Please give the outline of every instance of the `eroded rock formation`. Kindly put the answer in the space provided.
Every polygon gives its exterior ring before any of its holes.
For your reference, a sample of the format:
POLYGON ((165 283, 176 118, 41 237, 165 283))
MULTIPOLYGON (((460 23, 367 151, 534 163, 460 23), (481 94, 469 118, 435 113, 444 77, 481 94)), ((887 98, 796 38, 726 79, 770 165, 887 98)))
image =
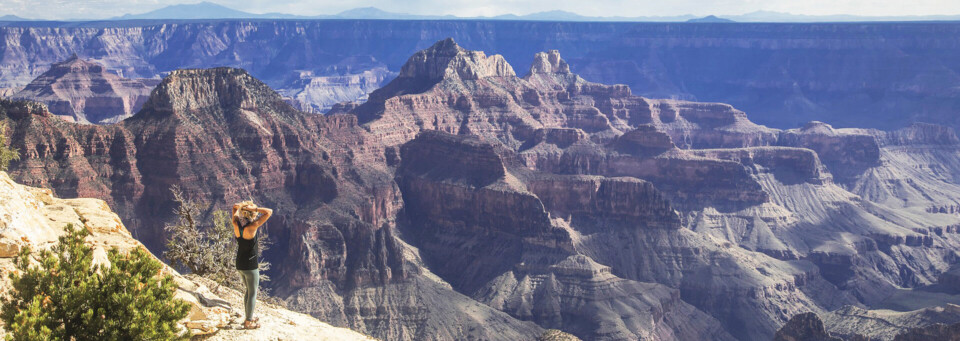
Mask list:
POLYGON ((16 99, 29 99, 46 104, 51 112, 68 120, 83 123, 110 123, 117 122, 136 113, 148 98, 153 87, 159 83, 159 79, 127 79, 110 72, 102 64, 82 59, 74 55, 67 60, 54 64, 45 72, 10 97, 16 99))

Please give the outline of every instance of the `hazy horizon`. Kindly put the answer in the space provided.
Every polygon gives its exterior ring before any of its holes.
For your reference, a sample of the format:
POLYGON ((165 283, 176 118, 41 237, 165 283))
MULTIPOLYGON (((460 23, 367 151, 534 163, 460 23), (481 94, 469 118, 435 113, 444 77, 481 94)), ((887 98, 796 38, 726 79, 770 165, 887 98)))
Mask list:
MULTIPOLYGON (((664 17, 689 15, 700 17, 709 15, 726 16, 737 16, 761 11, 807 16, 824 16, 843 15, 873 17, 935 16, 960 14, 960 3, 940 0, 919 0, 906 7, 898 1, 884 0, 871 2, 859 0, 814 0, 806 2, 796 2, 785 0, 762 1, 750 0, 709 1, 699 0, 681 0, 668 3, 653 1, 598 0, 590 3, 568 0, 539 0, 527 1, 505 0, 472 1, 462 0, 415 0, 407 1, 361 0, 327 1, 284 0, 266 1, 218 0, 209 2, 252 14, 279 13, 306 16, 332 15, 356 8, 374 7, 387 12, 426 16, 489 17, 501 15, 525 15, 543 12, 562 11, 593 17, 664 17)), ((85 1, 63 0, 5 0, 0 3, 0 15, 14 15, 28 19, 49 20, 88 20, 107 19, 128 14, 140 14, 177 4, 196 4, 202 2, 194 0, 103 0, 85 1)))

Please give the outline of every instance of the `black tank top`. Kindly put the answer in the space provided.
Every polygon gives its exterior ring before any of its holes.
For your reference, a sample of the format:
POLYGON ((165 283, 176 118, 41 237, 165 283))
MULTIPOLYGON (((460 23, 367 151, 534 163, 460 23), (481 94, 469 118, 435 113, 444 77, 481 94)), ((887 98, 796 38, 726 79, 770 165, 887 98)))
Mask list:
POLYGON ((236 268, 239 270, 254 270, 258 269, 259 261, 258 263, 259 252, 257 244, 258 235, 255 235, 253 239, 243 239, 243 233, 246 227, 250 225, 253 222, 247 219, 240 218, 235 221, 240 228, 240 237, 236 237, 237 243, 236 268))

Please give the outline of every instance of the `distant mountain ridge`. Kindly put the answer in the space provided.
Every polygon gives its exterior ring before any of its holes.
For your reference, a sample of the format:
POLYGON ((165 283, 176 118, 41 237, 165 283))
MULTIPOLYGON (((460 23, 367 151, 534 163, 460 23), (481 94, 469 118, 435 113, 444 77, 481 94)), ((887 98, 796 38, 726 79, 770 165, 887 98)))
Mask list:
POLYGON ((273 13, 257 14, 234 9, 215 3, 205 1, 195 4, 180 4, 172 5, 151 11, 139 14, 126 14, 121 16, 110 18, 110 20, 134 20, 157 19, 265 19, 310 18, 306 16, 302 16, 279 13, 273 13))
POLYGON ((696 23, 732 23, 736 21, 732 20, 718 17, 714 15, 710 15, 705 17, 687 20, 687 22, 696 23))
POLYGON ((0 21, 29 21, 29 19, 27 19, 14 15, 2 15, 4 16, 0 16, 0 21))
POLYGON ((113 18, 117 20, 144 19, 216 19, 239 18, 251 18, 264 16, 233 9, 228 7, 213 3, 204 1, 196 4, 179 4, 167 6, 159 9, 140 14, 128 14, 113 18))
MULTIPOLYGON (((546 21, 651 22, 778 22, 856 22, 879 21, 953 21, 960 20, 960 15, 880 16, 863 16, 843 14, 825 15, 809 15, 770 11, 758 11, 736 15, 710 15, 703 17, 690 14, 661 16, 588 16, 561 10, 550 10, 522 15, 508 14, 493 16, 482 16, 428 15, 392 12, 373 7, 360 7, 329 15, 299 15, 275 12, 259 14, 237 10, 215 3, 205 1, 194 4, 178 4, 139 14, 128 14, 112 18, 108 20, 181 19, 362 19, 385 20, 496 20, 546 21)), ((0 21, 18 21, 29 20, 14 16, 0 17, 0 21)))

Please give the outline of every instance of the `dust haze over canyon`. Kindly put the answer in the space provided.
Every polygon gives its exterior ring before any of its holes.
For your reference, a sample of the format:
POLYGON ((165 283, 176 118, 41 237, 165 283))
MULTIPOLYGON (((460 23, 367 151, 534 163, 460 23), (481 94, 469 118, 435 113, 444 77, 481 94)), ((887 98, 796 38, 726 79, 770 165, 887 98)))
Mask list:
POLYGON ((960 322, 957 271, 960 218, 960 140, 956 136, 957 78, 960 25, 948 23, 792 24, 659 24, 389 21, 263 21, 152 23, 9 24, 4 27, 0 82, 13 95, 51 104, 2 100, 0 111, 23 158, 12 164, 10 176, 25 185, 50 188, 60 197, 93 197, 105 200, 138 239, 156 253, 163 245, 163 224, 171 218, 170 185, 180 185, 189 196, 221 207, 248 197, 278 210, 266 232, 277 245, 266 257, 274 263, 272 290, 292 309, 384 340, 535 339, 546 329, 559 329, 586 340, 763 340, 818 324, 834 336, 888 339, 911 328, 960 322), (95 103, 123 103, 112 125, 70 123, 60 117, 106 123, 95 103), (152 80, 156 86, 143 100, 132 90, 152 80))

